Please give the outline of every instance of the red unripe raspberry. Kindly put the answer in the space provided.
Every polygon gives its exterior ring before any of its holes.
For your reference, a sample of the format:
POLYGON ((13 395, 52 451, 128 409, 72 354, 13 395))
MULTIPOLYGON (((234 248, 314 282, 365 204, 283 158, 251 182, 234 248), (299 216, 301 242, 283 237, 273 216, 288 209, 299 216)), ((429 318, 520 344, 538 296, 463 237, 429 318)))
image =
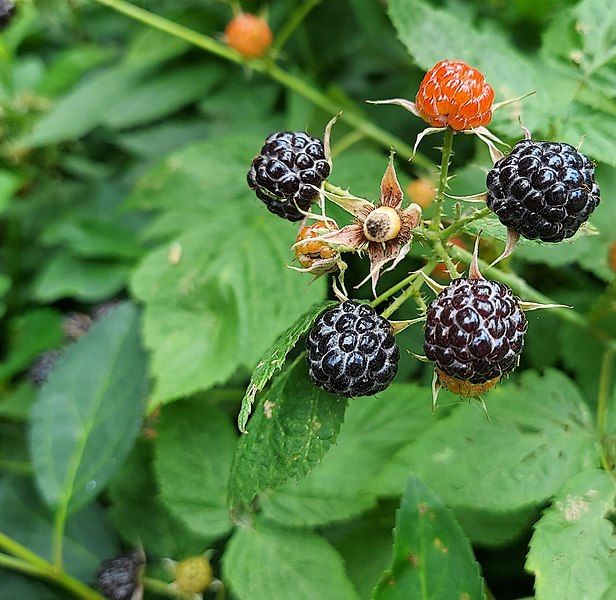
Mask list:
POLYGON ((494 96, 494 91, 478 70, 459 60, 445 60, 438 63, 425 74, 416 97, 416 106, 423 119, 436 128, 448 126, 457 131, 461 131, 486 125, 491 121, 494 96))
POLYGON ((228 24, 225 30, 225 38, 228 45, 236 50, 244 56, 248 58, 254 58, 263 56, 272 43, 273 35, 268 23, 264 19, 248 13, 241 13, 233 18, 228 24))

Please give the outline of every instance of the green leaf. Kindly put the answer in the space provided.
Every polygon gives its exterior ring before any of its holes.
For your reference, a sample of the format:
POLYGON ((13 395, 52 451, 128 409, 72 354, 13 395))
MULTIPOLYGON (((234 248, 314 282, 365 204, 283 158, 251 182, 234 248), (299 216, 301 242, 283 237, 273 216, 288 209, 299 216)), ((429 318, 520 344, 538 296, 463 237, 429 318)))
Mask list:
POLYGON ((325 392, 315 387, 308 376, 305 360, 303 355, 275 378, 269 390, 261 394, 259 405, 251 420, 250 433, 241 437, 233 463, 229 485, 229 500, 231 508, 241 511, 243 506, 249 504, 256 494, 282 484, 288 479, 299 479, 312 469, 323 457, 338 435, 347 403, 345 399, 325 392))
MULTIPOLYGON (((3 533, 9 536, 47 560, 52 560, 53 523, 51 514, 39 500, 36 490, 28 478, 21 476, 13 476, 0 479, 0 522, 3 533)), ((101 560, 114 555, 118 550, 115 535, 107 522, 104 510, 95 503, 69 517, 67 522, 64 541, 64 566, 69 574, 86 581, 91 580, 101 560)))
POLYGON ((397 514, 394 535, 393 563, 391 569, 385 572, 373 595, 374 600, 383 600, 409 598, 428 600, 449 600, 455 599, 484 600, 483 584, 478 563, 474 559, 471 546, 452 514, 434 494, 417 478, 411 478, 408 483, 397 514))
POLYGON ((94 302, 104 300, 114 296, 125 286, 131 266, 122 263, 80 260, 60 250, 47 262, 33 282, 32 296, 35 300, 48 303, 69 297, 86 302, 94 302))
POLYGON ((104 489, 111 476, 121 465, 133 444, 140 427, 147 387, 146 357, 139 342, 139 320, 135 307, 125 303, 96 324, 77 342, 68 347, 56 365, 33 407, 30 442, 33 465, 38 485, 47 504, 52 507, 71 512, 84 505, 104 489))
POLYGON ((616 118, 612 115, 585 107, 580 106, 572 111, 561 130, 560 138, 574 145, 578 144, 582 140, 582 151, 597 160, 616 167, 616 157, 614 151, 616 144, 616 118))
POLYGON ((291 247, 294 240, 294 228, 269 213, 246 187, 245 172, 252 156, 262 142, 250 137, 221 139, 192 146, 175 154, 144 179, 131 203, 158 209, 172 208, 165 216, 181 215, 181 226, 190 228, 171 243, 162 245, 147 256, 133 276, 132 287, 136 296, 145 303, 144 326, 145 343, 152 351, 152 371, 156 381, 152 402, 156 404, 167 402, 226 381, 238 369, 244 367, 251 370, 280 333, 313 303, 323 298, 325 281, 317 281, 307 289, 308 281, 284 266, 292 259, 291 247))
POLYGON ((337 303, 332 301, 325 301, 310 308, 286 330, 282 333, 271 348, 267 350, 261 358, 253 371, 249 385, 246 391, 238 417, 238 427, 242 433, 247 433, 246 426, 256 396, 279 370, 283 367, 286 357, 303 334, 308 331, 319 314, 337 303))
POLYGON ((61 344, 63 339, 62 324, 62 316, 54 310, 46 308, 40 308, 23 313, 10 321, 9 328, 9 341, 10 351, 4 362, 0 364, 0 379, 7 379, 27 368, 35 357, 46 350, 57 347, 61 344))
POLYGON ((103 116, 103 122, 110 127, 117 129, 124 129, 150 123, 177 111, 200 98, 210 89, 221 80, 224 71, 214 63, 209 62, 205 65, 188 66, 181 68, 176 67, 165 72, 155 74, 150 80, 142 82, 109 106, 103 116))
POLYGON ((108 514, 123 538, 133 548, 142 543, 149 557, 170 558, 177 560, 200 554, 211 544, 213 538, 205 538, 194 534, 180 521, 171 515, 162 502, 153 471, 153 455, 151 444, 139 440, 122 467, 110 483, 109 494, 113 501, 108 514))
POLYGON ((549 369, 543 377, 529 370, 523 374, 518 385, 509 382, 491 391, 486 399, 491 422, 478 410, 468 405, 459 406, 450 416, 442 419, 425 435, 399 452, 392 465, 382 476, 382 485, 394 492, 402 487, 404 479, 412 472, 416 473, 450 506, 497 512, 509 512, 542 504, 561 488, 567 479, 579 471, 593 466, 598 462, 591 416, 576 386, 565 375, 549 369))
POLYGON ((336 443, 325 456, 322 462, 303 479, 298 482, 288 482, 261 499, 261 507, 267 517, 289 526, 316 526, 352 518, 373 507, 379 494, 379 489, 374 484, 377 477, 389 464, 396 452, 428 430, 436 421, 429 409, 431 402, 431 390, 410 384, 394 384, 377 396, 361 398, 351 403, 348 409, 336 443))
POLYGON ((119 226, 115 223, 106 223, 101 221, 87 220, 80 221, 64 220, 55 222, 45 230, 42 239, 45 244, 52 245, 64 246, 77 256, 82 258, 123 259, 131 260, 137 258, 141 252, 141 248, 134 240, 134 233, 119 226))
POLYGON ((56 592, 46 586, 42 583, 27 576, 6 570, 0 568, 0 588, 3 594, 3 600, 22 600, 26 599, 47 600, 62 600, 62 596, 59 596, 60 592, 56 592))
POLYGON ((227 502, 227 484, 237 439, 229 418, 218 409, 209 404, 201 397, 189 402, 180 402, 165 408, 161 414, 155 448, 156 452, 155 468, 161 491, 161 500, 166 508, 194 532, 213 540, 225 534, 231 527, 227 502))
POLYGON ((525 567, 535 575, 535 596, 537 600, 546 600, 570 598, 608 599, 610 589, 613 593, 616 579, 616 536, 610 518, 613 514, 616 497, 616 484, 610 474, 597 470, 580 473, 572 478, 557 495, 553 504, 536 524, 525 567))
POLYGON ((0 169, 0 214, 3 213, 8 206, 13 196, 22 184, 22 178, 15 173, 4 169, 0 169))
POLYGON ((326 596, 330 600, 359 600, 344 570, 344 565, 340 556, 324 539, 308 531, 282 529, 259 521, 253 529, 241 528, 236 531, 223 556, 223 576, 238 600, 312 600, 326 596))

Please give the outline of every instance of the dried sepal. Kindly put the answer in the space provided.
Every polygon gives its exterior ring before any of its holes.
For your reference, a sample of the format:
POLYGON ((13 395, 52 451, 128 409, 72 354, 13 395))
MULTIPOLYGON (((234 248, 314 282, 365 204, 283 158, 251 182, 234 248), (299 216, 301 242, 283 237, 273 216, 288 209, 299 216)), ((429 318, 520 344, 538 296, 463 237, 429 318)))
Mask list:
POLYGON ((434 293, 438 295, 444 290, 446 286, 440 284, 432 278, 422 270, 419 271, 421 277, 422 277, 428 286, 434 293))
POLYGON ((469 267, 469 279, 479 280, 481 279, 485 279, 482 274, 479 267, 479 257, 478 259, 480 236, 481 238, 481 232, 476 238, 473 251, 471 263, 469 267))
POLYGON ((406 99, 400 98, 395 98, 393 99, 382 100, 374 101, 370 100, 366 100, 366 103, 377 105, 397 105, 402 107, 416 116, 422 118, 414 102, 406 99))
POLYGON ((424 322, 427 316, 423 315, 414 319, 397 321, 393 320, 389 320, 392 327, 393 334, 396 335, 407 329, 408 327, 417 323, 424 322))
POLYGON ((386 206, 394 209, 398 209, 401 207, 403 200, 403 192, 398 180, 396 172, 393 163, 393 152, 390 156, 389 163, 382 178, 380 189, 380 199, 379 206, 386 206))
POLYGON ((438 405, 438 397, 441 387, 442 387, 440 381, 438 374, 435 368, 433 375, 431 386, 432 398, 432 413, 434 414, 438 405))
POLYGON ((506 100, 493 104, 492 108, 492 112, 511 104, 518 102, 531 96, 535 94, 535 90, 524 94, 515 98, 506 100))
POLYGON ((516 248, 518 244, 520 238, 520 234, 509 227, 507 230, 507 235, 506 244, 504 249, 500 256, 495 259, 488 267, 488 269, 494 266, 507 258, 512 255, 516 248))
POLYGON ((457 196, 445 193, 446 197, 453 200, 466 202, 473 203, 485 203, 487 199, 487 192, 482 192, 476 194, 465 196, 457 196))
POLYGON ((564 309, 572 309, 573 307, 568 305, 552 303, 547 303, 547 304, 524 301, 519 300, 518 303, 522 311, 527 312, 536 310, 551 309, 559 308, 564 309))
POLYGON ((368 214, 375 208, 374 204, 362 198, 353 195, 346 190, 340 190, 341 193, 331 191, 331 189, 324 189, 320 191, 326 198, 344 210, 358 219, 365 219, 368 214))
POLYGON ((341 115, 343 111, 341 111, 333 117, 328 123, 325 129, 323 142, 324 144, 324 148, 325 158, 333 171, 333 166, 331 150, 331 133, 333 126, 341 115))
POLYGON ((417 136, 413 148, 413 156, 414 156, 420 143, 424 137, 445 131, 448 127, 427 127, 421 132, 417 136))

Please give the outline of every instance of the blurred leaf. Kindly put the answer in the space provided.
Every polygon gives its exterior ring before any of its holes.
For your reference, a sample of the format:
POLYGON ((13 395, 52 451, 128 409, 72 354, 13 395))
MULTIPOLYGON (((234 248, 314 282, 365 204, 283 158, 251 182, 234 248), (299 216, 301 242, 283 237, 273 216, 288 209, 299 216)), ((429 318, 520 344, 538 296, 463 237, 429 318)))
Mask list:
POLYGON ((299 479, 315 467, 336 440, 347 404, 346 399, 327 393, 315 387, 308 375, 304 355, 275 377, 269 390, 262 393, 258 406, 254 412, 249 427, 250 433, 240 438, 232 468, 229 484, 229 502, 232 509, 242 512, 244 506, 250 503, 256 494, 279 485, 290 479, 299 479))
POLYGON ((169 513, 162 503, 154 477, 151 445, 144 441, 139 441, 121 468, 111 481, 108 492, 113 501, 108 514, 124 540, 133 548, 142 543, 149 557, 167 558, 171 557, 176 560, 202 553, 212 540, 197 536, 178 520, 169 513))
POLYGON ((393 563, 391 569, 385 572, 373 595, 374 600, 413 598, 428 600, 451 600, 456 597, 471 600, 484 600, 483 583, 478 565, 474 558, 471 546, 452 514, 434 494, 417 478, 411 478, 408 483, 397 514, 394 535, 393 563))
POLYGON ((26 599, 47 600, 62 600, 61 592, 57 592, 38 581, 27 576, 18 574, 4 569, 0 569, 0 588, 3 594, 3 600, 22 600, 26 599))
POLYGON ((610 474, 597 470, 580 473, 568 481, 556 497, 553 504, 536 524, 525 566, 535 575, 535 596, 537 600, 560 600, 564 598, 589 598, 607 600, 612 597, 616 580, 616 536, 610 518, 614 513, 616 494, 616 484, 610 474))
MULTIPOLYGON (((0 530, 31 550, 48 560, 52 559, 53 523, 51 513, 39 502, 36 490, 28 478, 21 476, 12 476, 0 479, 0 530)), ((67 572, 80 579, 87 581, 91 580, 102 559, 115 555, 118 550, 115 535, 108 524, 103 509, 96 504, 91 505, 68 518, 64 541, 64 566, 67 572)))
POLYGON ((141 246, 135 241, 133 232, 122 228, 116 224, 92 220, 84 221, 62 220, 54 223, 44 231, 42 240, 45 244, 53 246, 63 246, 70 250, 75 256, 83 258, 134 259, 141 254, 141 246))
POLYGON ((252 374, 249 385, 242 400, 242 404, 238 418, 238 426, 241 432, 246 433, 246 427, 256 395, 264 388, 271 379, 283 366, 287 356, 302 335, 310 329, 316 317, 326 309, 337 304, 332 301, 325 301, 312 307, 307 311, 286 330, 282 333, 271 348, 266 351, 259 361, 252 374))
POLYGON ((13 318, 9 324, 9 346, 10 350, 4 362, 0 363, 0 380, 9 378, 27 368, 35 357, 46 350, 57 347, 63 342, 62 319, 60 314, 53 309, 45 308, 40 308, 25 312, 13 318))
POLYGON ((543 503, 559 490, 568 478, 581 470, 590 468, 598 462, 591 416, 576 386, 565 375, 549 369, 543 377, 530 370, 522 374, 520 386, 510 382, 491 391, 486 400, 491 421, 487 422, 484 414, 469 405, 457 408, 452 415, 441 420, 423 436, 400 451, 392 465, 382 476, 384 486, 396 492, 410 472, 416 473, 450 506, 497 512, 510 512, 543 503))
POLYGON ((22 184, 22 178, 14 172, 0 168, 0 215, 7 208, 13 196, 22 184))
POLYGON ((427 431, 437 422, 429 409, 431 402, 431 390, 410 384, 394 384, 378 395, 355 400, 348 408, 337 440, 321 462, 303 479, 297 482, 288 482, 261 499, 261 507, 267 517, 289 526, 316 526, 351 518, 360 514, 375 505, 379 490, 374 484, 375 480, 386 467, 398 450, 427 431))
POLYGON ((28 419, 32 403, 33 404, 35 396, 35 390, 29 381, 23 381, 14 388, 7 390, 0 395, 0 418, 18 421, 24 421, 28 419))
POLYGON ((88 302, 100 301, 114 296, 124 287, 130 270, 130 266, 120 263, 92 261, 88 262, 80 260, 60 251, 54 255, 38 274, 33 283, 32 295, 34 299, 43 302, 53 302, 60 299, 69 297, 88 302))
POLYGON ((358 596, 346 575, 342 560, 335 550, 322 538, 309 531, 283 529, 259 521, 253 529, 241 528, 236 531, 223 556, 223 577, 229 584, 234 595, 240 600, 313 600, 327 594, 328 600, 358 600, 358 596))
POLYGON ((116 129, 124 129, 150 123, 175 112, 200 98, 222 79, 224 71, 211 62, 205 65, 189 66, 181 68, 174 68, 162 73, 156 73, 150 80, 142 82, 109 106, 103 116, 103 122, 107 125, 116 129))
POLYGON ((614 150, 616 143, 616 120, 613 115, 609 115, 589 108, 580 106, 571 112, 564 125, 560 134, 563 141, 576 145, 583 139, 582 151, 596 159, 612 166, 616 166, 616 157, 614 150))
POLYGON ((139 341, 139 322, 136 307, 125 303, 94 325, 80 340, 66 349, 41 391, 32 411, 32 423, 30 440, 33 465, 38 485, 47 504, 61 511, 73 512, 99 494, 130 451, 140 427, 147 387, 146 358, 139 341))
POLYGON ((224 535, 231 527, 227 502, 227 484, 237 439, 229 418, 218 409, 208 404, 201 397, 189 402, 179 402, 162 410, 155 447, 156 451, 155 468, 161 491, 160 500, 168 510, 194 532, 213 540, 224 535))

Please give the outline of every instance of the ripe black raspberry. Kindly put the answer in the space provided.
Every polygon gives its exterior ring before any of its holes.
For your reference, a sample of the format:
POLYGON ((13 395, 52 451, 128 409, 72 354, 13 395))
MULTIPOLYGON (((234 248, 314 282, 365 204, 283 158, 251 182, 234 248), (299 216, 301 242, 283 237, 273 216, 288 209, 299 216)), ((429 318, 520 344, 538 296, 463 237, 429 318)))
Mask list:
POLYGON ((40 388, 47 380, 54 368, 57 361, 60 357, 62 353, 61 350, 53 349, 44 352, 38 355, 30 367, 28 373, 28 377, 33 386, 40 388))
POLYGON ((594 166, 590 159, 568 144, 542 141, 522 140, 515 145, 511 153, 498 161, 487 177, 487 205, 499 218, 502 224, 529 239, 539 239, 545 242, 559 242, 574 235, 581 225, 586 222, 600 201, 600 192, 594 176, 594 166))
POLYGON ((111 600, 131 600, 136 591, 140 587, 139 576, 140 567, 143 563, 142 557, 137 553, 132 553, 103 561, 100 566, 96 576, 96 584, 105 597, 111 600))
POLYGON ((15 14, 16 10, 15 2, 12 0, 0 0, 0 30, 1 30, 8 26, 10 22, 15 14))
POLYGON ((335 394, 347 397, 370 396, 387 388, 398 371, 399 351, 389 322, 368 305, 352 301, 347 301, 323 313, 318 317, 307 338, 306 346, 308 351, 307 360, 310 376, 315 385, 335 394))
POLYGON ((440 293, 429 305, 426 322, 424 348, 427 358, 436 363, 437 370, 461 382, 480 384, 497 379, 511 371, 517 366, 524 342, 527 320, 510 288, 503 283, 481 279, 460 279, 455 280, 440 293))
POLYGON ((255 190, 257 197, 261 199, 272 213, 291 221, 300 221, 304 216, 301 211, 308 211, 312 203, 318 195, 317 189, 330 174, 330 165, 326 159, 323 142, 303 132, 285 132, 272 133, 266 140, 259 156, 254 159, 247 178, 250 188, 255 190))

